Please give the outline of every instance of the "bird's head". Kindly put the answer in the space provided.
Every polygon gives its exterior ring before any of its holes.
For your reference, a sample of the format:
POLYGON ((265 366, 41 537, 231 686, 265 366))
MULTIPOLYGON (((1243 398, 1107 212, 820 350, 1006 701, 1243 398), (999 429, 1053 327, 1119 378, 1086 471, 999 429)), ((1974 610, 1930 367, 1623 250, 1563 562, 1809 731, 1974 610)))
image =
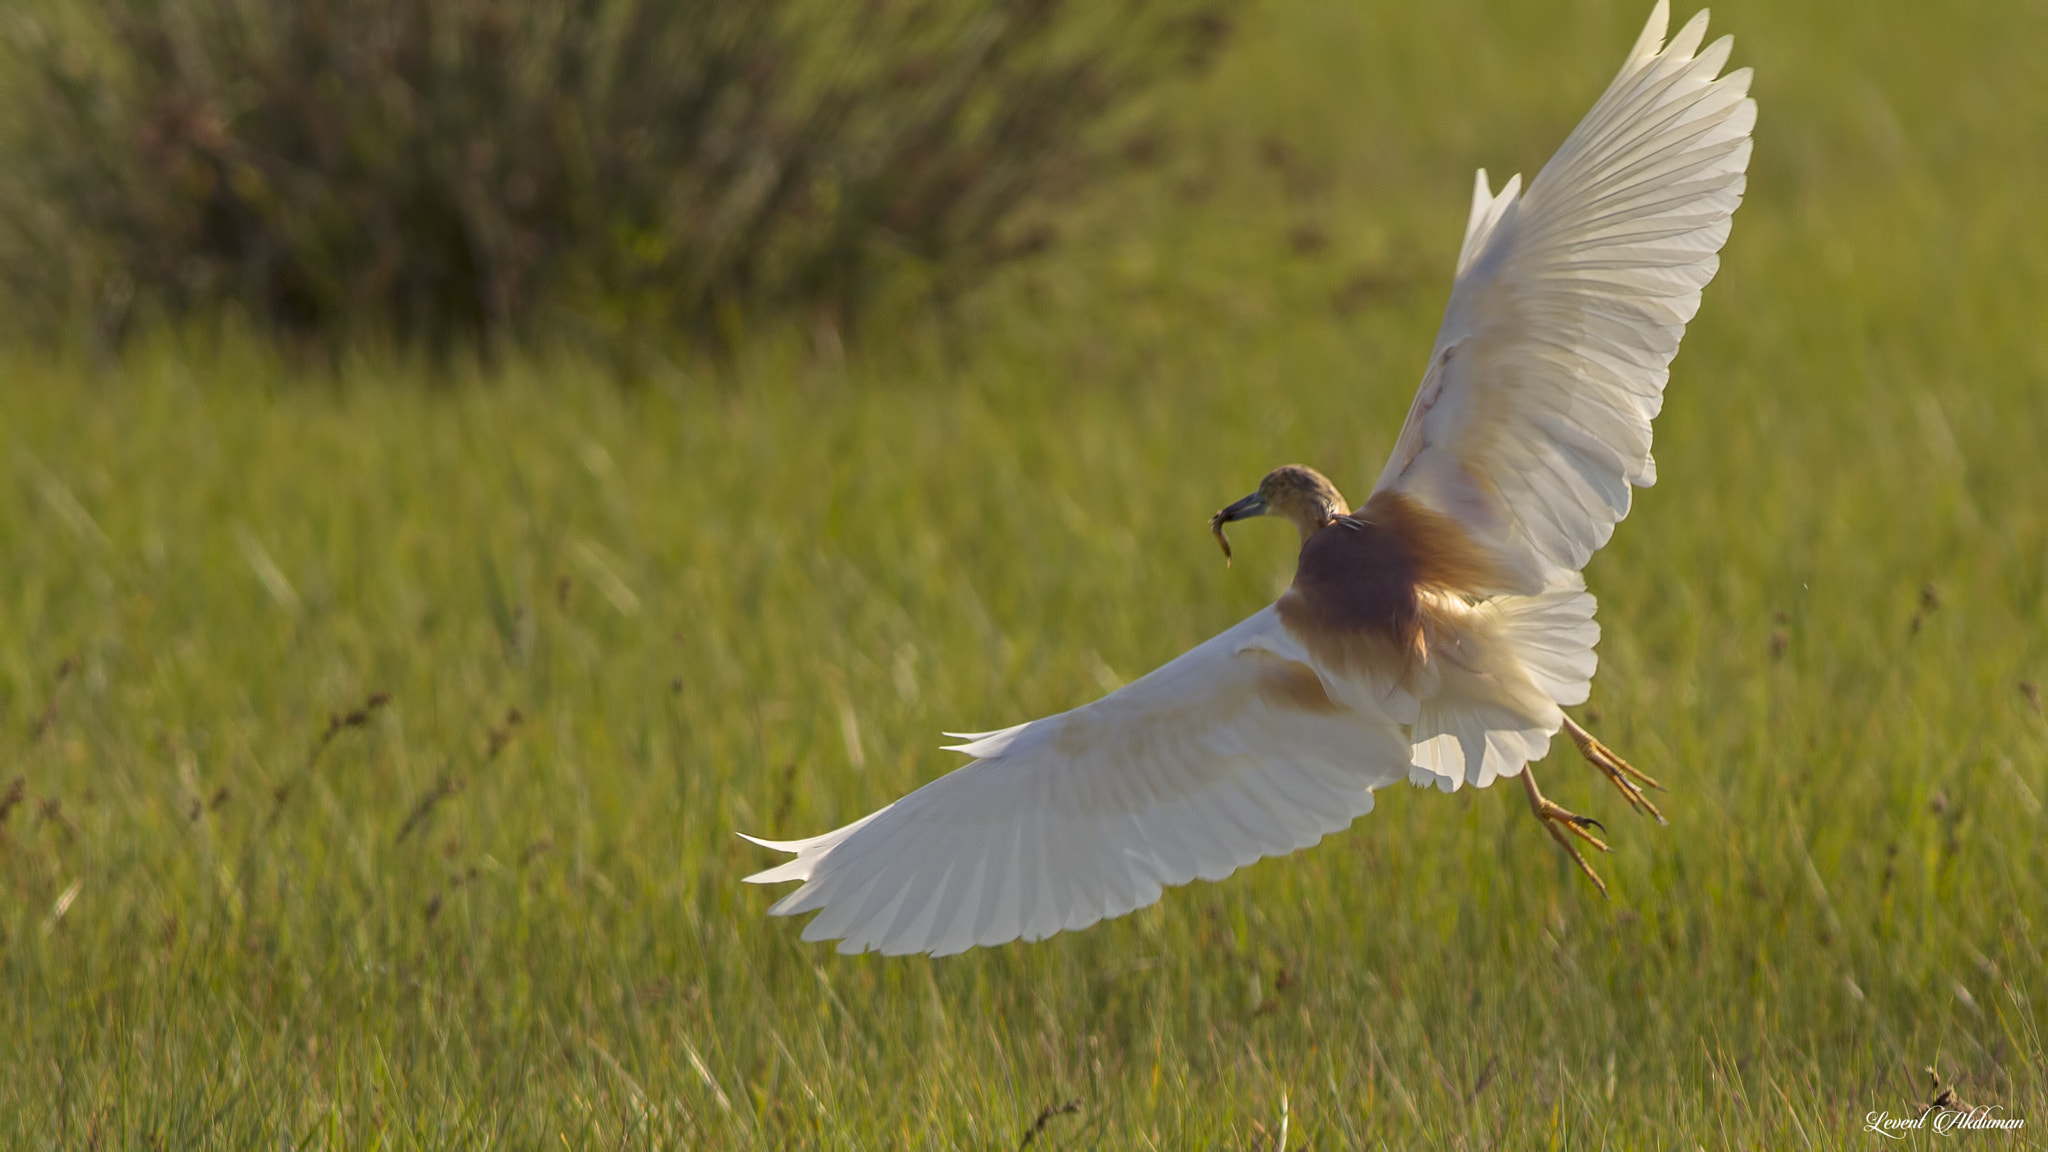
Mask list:
POLYGON ((1313 533, 1349 511, 1346 501, 1330 481, 1314 469, 1299 465, 1286 465, 1267 474, 1255 492, 1218 511, 1211 519, 1211 527, 1228 561, 1232 552, 1222 526, 1230 522, 1265 515, 1279 516, 1294 523, 1304 541, 1313 533))

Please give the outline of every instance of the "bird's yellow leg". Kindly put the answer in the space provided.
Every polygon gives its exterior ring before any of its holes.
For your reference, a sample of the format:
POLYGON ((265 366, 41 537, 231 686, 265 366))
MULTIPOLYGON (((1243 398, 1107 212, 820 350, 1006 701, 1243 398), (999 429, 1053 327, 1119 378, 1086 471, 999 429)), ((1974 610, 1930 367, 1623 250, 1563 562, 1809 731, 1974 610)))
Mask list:
POLYGON ((1569 837, 1576 836, 1603 852, 1610 851, 1607 844, 1587 830, 1590 826, 1605 829, 1598 821, 1575 814, 1542 796, 1534 778, 1532 765, 1524 765, 1521 775, 1532 811, 1549 834, 1570 857, 1605 898, 1608 894, 1607 887, 1569 837))
POLYGON ((1632 807, 1655 818, 1660 824, 1669 824, 1658 808, 1645 794, 1645 787, 1663 791, 1663 786, 1656 780, 1625 761, 1568 716, 1564 718, 1564 728, 1585 759, 1597 769, 1617 788, 1632 807))

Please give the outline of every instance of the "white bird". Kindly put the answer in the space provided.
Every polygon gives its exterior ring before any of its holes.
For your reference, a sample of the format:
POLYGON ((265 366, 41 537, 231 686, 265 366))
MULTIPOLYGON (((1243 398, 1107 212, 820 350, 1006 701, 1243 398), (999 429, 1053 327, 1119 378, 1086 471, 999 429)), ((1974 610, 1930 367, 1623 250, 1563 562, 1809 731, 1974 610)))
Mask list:
POLYGON ((1445 318, 1406 424, 1370 497, 1356 513, 1318 472, 1285 466, 1211 520, 1220 543, 1223 523, 1268 513, 1293 521, 1303 541, 1294 583, 1272 606, 1095 703, 1004 730, 961 737, 971 762, 858 821, 813 839, 758 843, 796 858, 747 878, 756 883, 805 882, 769 909, 778 916, 818 911, 802 938, 841 941, 839 951, 944 954, 1085 927, 1157 901, 1165 889, 1306 847, 1372 809, 1375 789, 1403 778, 1449 790, 1520 774, 1535 815, 1604 893, 1570 836, 1605 850, 1585 819, 1541 797, 1529 768, 1561 727, 1634 806, 1662 820, 1641 789, 1654 786, 1561 711, 1587 699, 1599 629, 1579 572, 1630 509, 1631 487, 1652 484, 1651 427, 1685 324, 1694 316, 1744 191, 1755 113, 1748 68, 1720 75, 1732 48, 1727 36, 1702 49, 1708 13, 1701 11, 1666 46, 1667 4, 1660 0, 1616 78, 1526 191, 1515 176, 1495 195, 1481 169, 1445 318))

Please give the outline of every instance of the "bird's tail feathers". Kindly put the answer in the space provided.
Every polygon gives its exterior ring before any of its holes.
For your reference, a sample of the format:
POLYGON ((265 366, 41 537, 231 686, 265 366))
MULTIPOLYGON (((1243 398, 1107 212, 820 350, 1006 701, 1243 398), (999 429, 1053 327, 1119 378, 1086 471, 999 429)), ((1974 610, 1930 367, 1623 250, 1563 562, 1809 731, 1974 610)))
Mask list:
POLYGON ((1412 731, 1414 760, 1409 779, 1417 785, 1433 784, 1447 793, 1465 784, 1483 788, 1499 777, 1518 774, 1525 764, 1546 755, 1551 737, 1563 723, 1559 706, 1584 702, 1596 664, 1594 649, 1601 631, 1593 618, 1596 600, 1575 580, 1535 595, 1500 597, 1475 609, 1472 629, 1457 646, 1458 659, 1444 661, 1438 691, 1420 703, 1412 731))
POLYGON ((1597 600, 1576 579, 1572 585, 1557 587, 1533 596, 1505 596, 1497 602, 1501 614, 1504 637, 1518 662, 1538 688, 1555 704, 1565 706, 1585 703, 1597 665, 1596 647, 1602 631, 1594 617, 1597 600))

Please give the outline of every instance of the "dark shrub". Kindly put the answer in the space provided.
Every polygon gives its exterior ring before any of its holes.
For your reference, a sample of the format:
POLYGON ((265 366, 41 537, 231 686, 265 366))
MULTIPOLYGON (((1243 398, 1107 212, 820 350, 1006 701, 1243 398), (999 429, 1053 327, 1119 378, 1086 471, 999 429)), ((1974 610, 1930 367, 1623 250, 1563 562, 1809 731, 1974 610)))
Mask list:
POLYGON ((137 300, 174 314, 231 307, 279 329, 329 342, 373 332, 438 345, 452 338, 500 338, 570 317, 602 329, 653 322, 728 341, 755 312, 812 310, 849 325, 880 285, 904 281, 947 294, 1045 238, 1033 210, 1099 169, 1090 128, 1153 80, 1199 61, 1220 34, 1221 18, 1173 0, 1064 5, 1048 0, 816 4, 785 0, 566 0, 557 4, 486 0, 100 0, 83 8, 94 23, 60 32, 21 18, 13 29, 17 110, 0 191, 0 270, 15 301, 59 302, 117 331, 137 300))

